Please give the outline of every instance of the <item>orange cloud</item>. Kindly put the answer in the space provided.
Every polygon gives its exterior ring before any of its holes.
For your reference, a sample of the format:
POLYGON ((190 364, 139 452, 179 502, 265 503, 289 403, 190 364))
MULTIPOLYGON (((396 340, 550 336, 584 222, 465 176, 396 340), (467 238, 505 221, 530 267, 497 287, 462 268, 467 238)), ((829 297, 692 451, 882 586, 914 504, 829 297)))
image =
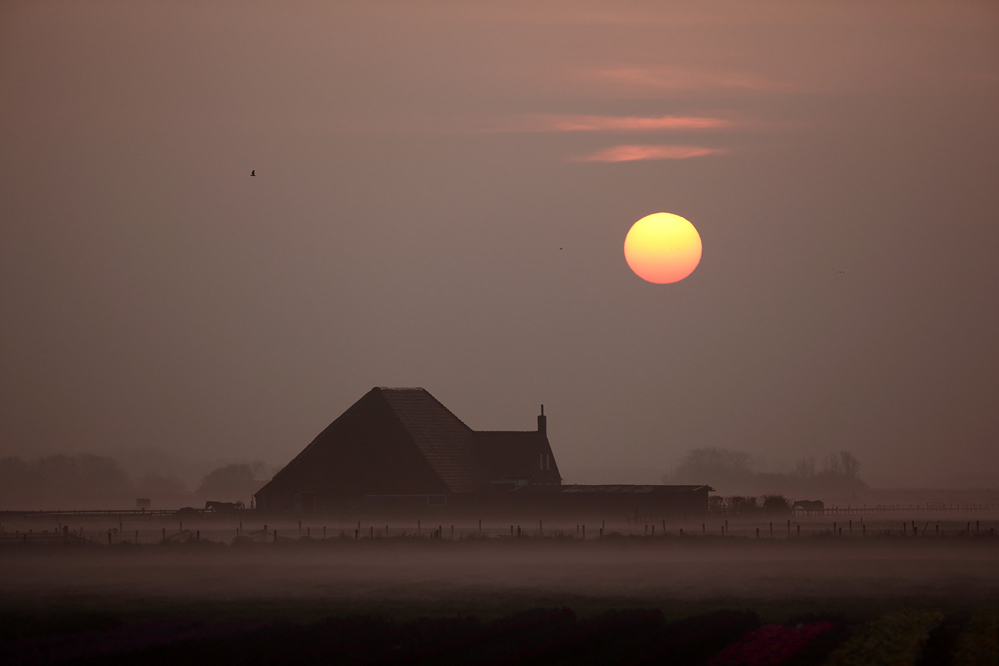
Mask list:
POLYGON ((630 161, 674 159, 673 160, 717 154, 726 154, 724 150, 720 149, 695 146, 661 145, 619 145, 589 155, 572 158, 569 161, 592 162, 608 162, 612 163, 630 161))
POLYGON ((526 118, 524 126, 525 131, 546 131, 565 132, 588 131, 639 131, 715 129, 731 127, 731 121, 721 118, 686 116, 672 116, 668 115, 655 117, 575 115, 553 115, 526 118))

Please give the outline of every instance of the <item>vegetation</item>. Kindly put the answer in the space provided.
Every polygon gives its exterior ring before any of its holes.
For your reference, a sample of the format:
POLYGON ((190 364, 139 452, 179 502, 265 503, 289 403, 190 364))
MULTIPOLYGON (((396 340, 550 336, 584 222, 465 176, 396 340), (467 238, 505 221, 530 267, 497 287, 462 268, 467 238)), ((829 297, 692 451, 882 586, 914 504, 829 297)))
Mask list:
POLYGON ((953 666, 999 666, 999 610, 981 610, 974 614, 964 631, 959 635, 955 648, 952 662, 953 666))
POLYGON ((263 463, 225 465, 216 469, 203 477, 200 487, 193 493, 177 478, 153 472, 148 473, 136 479, 131 478, 115 458, 91 454, 64 455, 59 454, 26 461, 18 457, 0 458, 0 510, 42 509, 125 508, 133 507, 136 497, 147 497, 160 502, 167 498, 172 502, 201 503, 206 500, 243 501, 248 504, 251 495, 264 484, 259 478, 263 469, 263 463))
POLYGON ((865 625, 852 624, 844 615, 825 619, 815 616, 762 626, 753 611, 715 610, 668 622, 656 609, 605 610, 585 619, 567 608, 538 608, 484 621, 468 614, 397 621, 381 615, 354 615, 296 622, 284 617, 246 617, 215 622, 191 618, 163 618, 126 622, 103 616, 96 624, 88 614, 86 624, 53 624, 47 615, 45 631, 10 634, 0 641, 0 662, 13 664, 42 663, 161 664, 450 664, 656 664, 727 666, 836 666, 880 664, 907 665, 942 663, 986 665, 997 663, 997 615, 995 611, 978 611, 960 632, 957 642, 945 652, 930 654, 928 637, 944 618, 939 611, 906 609, 887 612, 865 625))
POLYGON ((663 477, 663 483, 708 483, 722 493, 733 493, 732 498, 743 494, 782 495, 799 499, 828 494, 849 493, 864 489, 866 485, 859 475, 861 465, 859 459, 848 450, 827 455, 818 467, 815 457, 807 457, 797 462, 793 471, 782 473, 757 472, 753 468, 753 459, 748 453, 721 448, 700 448, 688 451, 672 473, 663 477))
POLYGON ((929 638, 931 632, 943 619, 942 613, 935 611, 906 609, 884 615, 871 622, 860 632, 832 654, 828 662, 829 666, 867 666, 871 664, 915 664, 929 638))

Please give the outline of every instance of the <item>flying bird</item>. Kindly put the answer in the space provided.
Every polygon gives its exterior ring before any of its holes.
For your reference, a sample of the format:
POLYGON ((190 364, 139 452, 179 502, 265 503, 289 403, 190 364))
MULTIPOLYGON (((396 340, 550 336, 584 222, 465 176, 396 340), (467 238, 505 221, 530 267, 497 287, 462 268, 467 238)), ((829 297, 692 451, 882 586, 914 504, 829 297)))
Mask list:
POLYGON ((845 274, 845 271, 841 270, 837 271, 837 274, 845 274))
POLYGON ((251 170, 251 176, 254 176, 255 178, 255 170, 251 170))

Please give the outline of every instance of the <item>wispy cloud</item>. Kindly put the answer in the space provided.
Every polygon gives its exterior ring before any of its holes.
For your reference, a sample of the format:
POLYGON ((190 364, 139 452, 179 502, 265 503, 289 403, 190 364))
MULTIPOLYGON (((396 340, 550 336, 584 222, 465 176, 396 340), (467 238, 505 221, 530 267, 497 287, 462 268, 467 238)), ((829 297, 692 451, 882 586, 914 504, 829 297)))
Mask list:
POLYGON ((673 116, 669 115, 648 117, 632 116, 562 115, 543 115, 539 116, 527 116, 520 119, 519 128, 523 131, 582 132, 617 131, 621 132, 636 131, 668 131, 718 129, 730 127, 732 122, 722 118, 687 116, 673 116))
POLYGON ((608 162, 613 163, 631 161, 654 160, 676 160, 709 155, 724 154, 728 151, 721 149, 696 146, 664 145, 619 145, 587 155, 569 158, 569 161, 590 162, 608 162))

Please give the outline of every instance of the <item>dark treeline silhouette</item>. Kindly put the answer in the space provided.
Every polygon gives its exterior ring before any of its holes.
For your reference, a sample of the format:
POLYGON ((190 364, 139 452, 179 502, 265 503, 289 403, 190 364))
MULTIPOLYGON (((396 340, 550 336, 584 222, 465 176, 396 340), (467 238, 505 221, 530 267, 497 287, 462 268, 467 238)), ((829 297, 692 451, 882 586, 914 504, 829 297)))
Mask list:
POLYGON ((663 477, 663 483, 708 483, 721 494, 735 497, 744 496, 783 496, 796 499, 815 497, 849 497, 854 493, 864 490, 868 487, 859 476, 860 462, 853 454, 846 450, 830 454, 819 463, 812 456, 796 462, 793 472, 754 472, 751 454, 722 448, 701 448, 688 451, 672 473, 663 477))
POLYGON ((205 475, 197 489, 191 492, 180 479, 173 476, 150 472, 133 479, 115 458, 108 456, 89 454, 64 455, 58 454, 26 461, 18 457, 0 458, 0 510, 24 510, 133 508, 138 497, 151 499, 155 508, 170 508, 207 500, 242 501, 248 505, 251 497, 266 481, 256 478, 263 470, 263 463, 224 465, 205 475))

